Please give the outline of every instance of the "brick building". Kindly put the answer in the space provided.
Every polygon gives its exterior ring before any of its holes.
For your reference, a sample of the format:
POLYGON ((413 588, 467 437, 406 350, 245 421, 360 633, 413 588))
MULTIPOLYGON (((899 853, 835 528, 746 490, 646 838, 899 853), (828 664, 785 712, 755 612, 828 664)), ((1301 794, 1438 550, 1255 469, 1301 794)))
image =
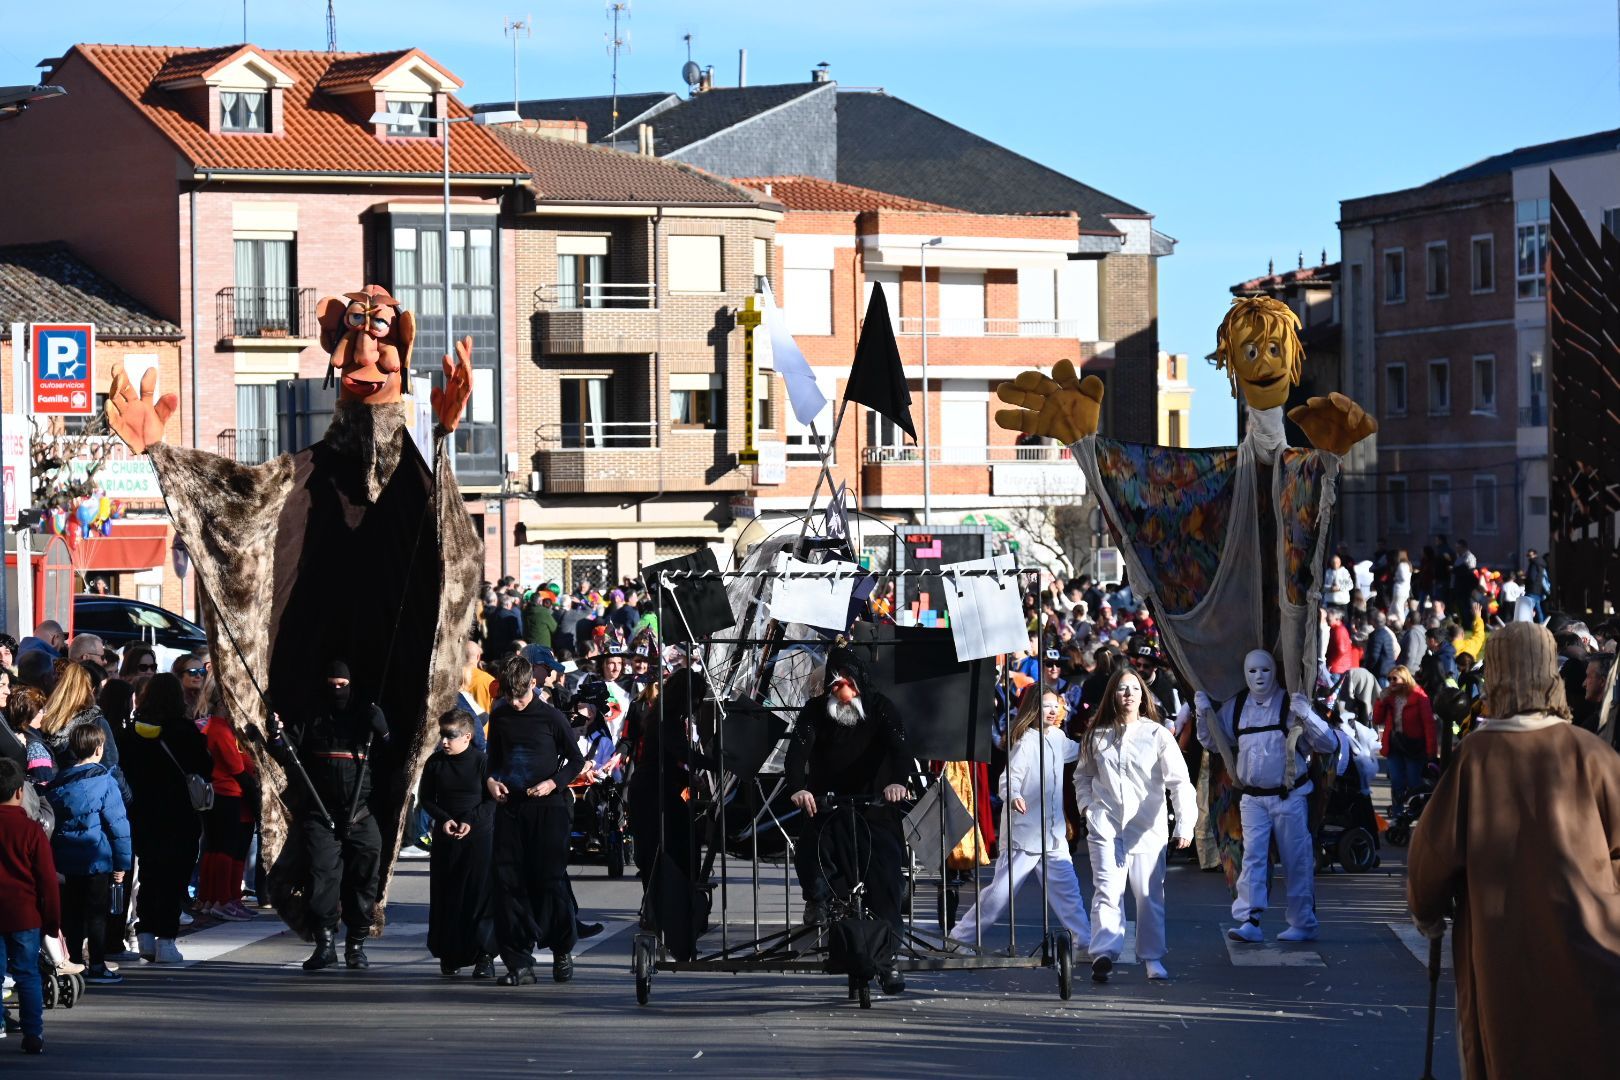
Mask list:
MULTIPOLYGON (((520 576, 530 583, 616 580, 647 562, 691 553, 703 545, 725 545, 735 538, 732 499, 745 493, 754 479, 736 460, 744 438, 744 339, 735 314, 755 293, 758 277, 768 273, 781 208, 769 198, 682 164, 580 143, 566 125, 547 121, 492 129, 532 175, 527 196, 513 203, 510 216, 518 335, 515 371, 516 444, 533 498, 522 501, 515 526, 520 576)), ((776 414, 767 385, 759 413, 767 430, 776 414)))
POLYGON ((1546 255, 1548 171, 1567 179, 1589 224, 1615 226, 1620 212, 1620 131, 1609 131, 1497 154, 1417 188, 1343 201, 1341 209, 1343 368, 1346 390, 1365 406, 1374 401, 1382 429, 1346 471, 1345 488, 1356 517, 1376 524, 1362 533, 1417 552, 1438 533, 1465 538, 1484 564, 1521 565, 1524 548, 1547 549, 1546 255))
MULTIPOLYGON (((1076 256, 1092 261, 1095 272, 1088 301, 1097 310, 1096 355, 1116 361, 1111 369, 1099 372, 1108 385, 1102 429, 1121 438, 1153 441, 1157 427, 1157 259, 1173 253, 1175 240, 1155 229, 1153 215, 884 93, 841 89, 821 64, 805 83, 715 88, 709 78, 688 98, 666 93, 620 97, 619 126, 612 127, 610 99, 593 97, 521 102, 520 111, 539 118, 580 120, 592 142, 649 148, 662 158, 689 163, 726 177, 803 176, 843 183, 981 215, 1076 215, 1079 221, 1076 256)), ((474 108, 508 108, 495 102, 474 108)))
POLYGON ((1190 418, 1194 389, 1191 384, 1188 368, 1189 355, 1160 352, 1159 357, 1158 386, 1158 444, 1166 446, 1185 447, 1190 445, 1190 418))
MULTIPOLYGON (((29 213, 0 215, 0 243, 63 241, 148 308, 181 329, 185 349, 174 383, 182 402, 167 437, 254 463, 280 452, 286 414, 277 385, 321 377, 325 361, 314 320, 316 300, 374 281, 390 288, 418 317, 414 368, 433 373, 446 346, 442 300, 441 146, 434 126, 372 124, 376 111, 435 117, 471 116, 453 96, 460 80, 418 49, 368 55, 286 51, 236 45, 207 49, 79 44, 45 66, 43 80, 67 87, 67 96, 0 125, 0 183, 27 202, 29 213)), ((455 124, 451 141, 454 333, 474 337, 475 388, 470 410, 456 437, 457 471, 476 521, 493 512, 481 498, 504 487, 514 396, 503 390, 503 368, 516 348, 510 248, 499 220, 500 200, 523 184, 527 171, 478 123, 455 124)), ((493 574, 504 563, 505 549, 492 543, 487 564, 493 574)))
MULTIPOLYGON (((160 391, 179 385, 181 328, 160 317, 89 266, 62 243, 0 247, 0 389, 8 435, 28 407, 17 401, 15 345, 10 329, 19 326, 25 342, 29 323, 89 323, 95 326, 93 389, 99 399, 105 395, 112 365, 120 361, 135 379, 154 369, 160 391)), ((105 579, 113 593, 179 610, 183 603, 182 588, 167 555, 171 533, 153 472, 144 458, 131 458, 118 443, 97 476, 107 497, 124 503, 125 517, 114 521, 109 534, 73 544, 80 592, 92 576, 105 579)), ((115 441, 91 418, 39 418, 36 425, 24 420, 31 441, 64 434, 73 439, 85 434, 95 441, 115 441)), ((8 528, 5 545, 12 584, 7 591, 9 610, 0 614, 0 620, 14 627, 16 542, 8 528)), ((19 509, 37 505, 20 491, 19 509)), ((43 550, 43 538, 35 537, 32 548, 43 550)))
MULTIPOLYGON (((821 438, 830 436, 873 284, 882 283, 912 397, 913 422, 922 437, 926 408, 934 525, 997 521, 1017 532, 1016 511, 1079 498, 1084 478, 1060 446, 1019 445, 1016 435, 994 425, 994 385, 1032 367, 1047 369, 1064 357, 1091 370, 1108 371, 1112 359, 1097 354, 1096 261, 1075 259, 1081 244, 1075 215, 981 215, 816 177, 780 176, 741 180, 788 209, 778 229, 772 281, 788 326, 833 405, 816 421, 821 438), (928 393, 923 395, 921 364, 926 326, 929 367, 928 393), (926 309, 922 270, 927 259, 926 309)), ((848 482, 859 508, 898 524, 923 521, 922 449, 884 417, 861 405, 850 405, 833 450, 836 477, 848 482)), ((804 511, 820 470, 814 434, 785 408, 777 408, 759 440, 780 445, 787 467, 773 476, 762 469, 754 494, 755 510, 763 516, 804 511)))

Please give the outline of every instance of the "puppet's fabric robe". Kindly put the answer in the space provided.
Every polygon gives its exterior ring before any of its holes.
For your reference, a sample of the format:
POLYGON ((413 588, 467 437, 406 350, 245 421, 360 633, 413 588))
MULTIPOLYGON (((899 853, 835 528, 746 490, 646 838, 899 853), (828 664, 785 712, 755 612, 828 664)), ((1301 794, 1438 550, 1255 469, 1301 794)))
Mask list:
MULTIPOLYGON (((339 404, 324 438, 308 448, 250 467, 209 452, 157 444, 148 449, 171 517, 198 575, 214 673, 265 783, 261 838, 275 907, 292 928, 307 935, 304 901, 306 873, 296 850, 285 849, 289 815, 282 796, 291 780, 264 750, 265 693, 283 719, 312 715, 326 663, 341 658, 350 665, 354 697, 379 704, 392 731, 388 744, 374 749, 372 810, 381 826, 384 848, 382 894, 384 901, 410 792, 436 742, 438 716, 455 706, 464 661, 463 649, 482 573, 483 549, 463 502, 443 444, 449 433, 436 431, 433 464, 424 461, 409 433, 409 405, 339 404)), ((341 817, 348 808, 327 808, 341 817)))
POLYGON ((1453 949, 1460 1048, 1469 1078, 1557 1077, 1561 1080, 1615 1076, 1614 1029, 1620 1018, 1620 755, 1595 736, 1553 717, 1518 717, 1490 722, 1464 739, 1414 830, 1408 857, 1408 900, 1417 922, 1433 925, 1455 904, 1453 949))

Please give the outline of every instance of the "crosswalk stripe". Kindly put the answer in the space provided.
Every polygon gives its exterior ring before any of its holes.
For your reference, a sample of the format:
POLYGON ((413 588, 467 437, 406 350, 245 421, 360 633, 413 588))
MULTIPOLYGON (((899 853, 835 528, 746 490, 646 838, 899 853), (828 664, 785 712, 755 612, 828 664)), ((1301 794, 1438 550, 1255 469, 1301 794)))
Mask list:
MULTIPOLYGON (((1427 969, 1429 961, 1429 940, 1409 921, 1403 922, 1391 922, 1386 924, 1405 948, 1427 969)), ((1441 971, 1451 971, 1453 967, 1453 957, 1451 945, 1451 929, 1448 925, 1446 930, 1441 953, 1441 971)))
POLYGON ((1231 941, 1223 927, 1220 934, 1233 967, 1287 967, 1292 968, 1327 967, 1320 953, 1297 946, 1286 946, 1270 942, 1258 944, 1231 941))

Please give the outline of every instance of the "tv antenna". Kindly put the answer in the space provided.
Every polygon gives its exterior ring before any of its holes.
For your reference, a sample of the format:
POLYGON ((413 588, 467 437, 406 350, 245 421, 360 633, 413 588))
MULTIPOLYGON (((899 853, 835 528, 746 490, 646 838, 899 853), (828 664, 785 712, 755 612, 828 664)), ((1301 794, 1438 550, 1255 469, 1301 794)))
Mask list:
POLYGON ((701 81, 702 77, 702 68, 692 60, 692 34, 689 32, 683 35, 687 57, 682 69, 682 77, 690 90, 695 90, 701 81))
POLYGON ((606 13, 612 24, 612 31, 607 37, 607 47, 612 59, 611 79, 612 97, 611 130, 616 131, 619 125, 618 94, 618 69, 620 52, 630 50, 630 38, 627 26, 621 30, 621 20, 627 24, 631 13, 629 0, 609 0, 606 13))
POLYGON ((337 50, 335 16, 335 0, 327 0, 326 23, 327 44, 326 51, 334 54, 337 50))
POLYGON ((519 111, 519 59, 518 42, 520 37, 532 37, 533 18, 531 13, 522 19, 510 18, 505 19, 503 33, 512 37, 513 47, 513 112, 519 111))

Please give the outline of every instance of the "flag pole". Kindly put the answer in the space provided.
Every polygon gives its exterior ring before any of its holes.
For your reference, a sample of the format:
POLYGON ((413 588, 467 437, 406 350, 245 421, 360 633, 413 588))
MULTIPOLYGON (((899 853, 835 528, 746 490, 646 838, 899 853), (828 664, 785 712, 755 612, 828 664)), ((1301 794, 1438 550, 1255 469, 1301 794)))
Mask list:
POLYGON ((802 522, 799 538, 801 555, 803 542, 809 530, 809 525, 824 481, 832 493, 836 491, 828 460, 829 448, 836 446, 836 439, 841 428, 848 405, 848 398, 841 400, 830 439, 823 445, 815 421, 811 420, 810 427, 820 461, 820 471, 802 522))

